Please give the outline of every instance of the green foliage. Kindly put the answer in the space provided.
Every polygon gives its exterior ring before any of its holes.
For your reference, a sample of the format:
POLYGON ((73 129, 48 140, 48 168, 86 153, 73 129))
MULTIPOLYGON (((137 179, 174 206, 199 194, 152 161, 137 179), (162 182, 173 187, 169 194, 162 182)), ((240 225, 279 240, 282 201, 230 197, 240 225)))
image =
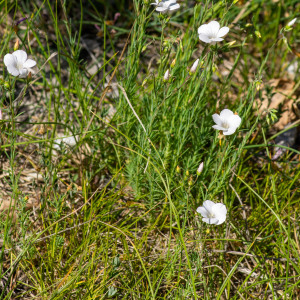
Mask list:
MULTIPOLYGON (((286 67, 296 59, 300 37, 298 23, 288 30, 284 29, 287 23, 299 14, 299 1, 182 1, 180 10, 169 15, 158 14, 148 1, 5 1, 1 1, 1 62, 6 53, 12 53, 16 44, 37 62, 36 73, 25 79, 10 76, 3 63, 0 83, 2 119, 0 123, 1 157, 1 229, 0 299, 167 299, 298 299, 299 295, 299 150, 292 146, 281 146, 288 150, 276 161, 272 160, 275 138, 285 131, 274 133, 274 125, 281 117, 283 109, 268 109, 265 115, 259 112, 256 99, 272 99, 276 89, 268 82, 272 79, 287 78, 286 67), (226 222, 219 226, 206 225, 195 211, 207 199, 225 204, 228 211, 226 222), (212 115, 228 107, 242 118, 242 122, 235 134, 221 137, 213 127, 212 115), (199 26, 212 20, 231 27, 223 42, 213 45, 200 43, 197 32, 199 26), (191 74, 190 69, 197 57, 200 61, 196 72, 191 74), (62 137, 75 137, 75 145, 68 145, 62 137), (196 174, 199 163, 204 162, 203 172, 196 174), (170 78, 164 81, 164 73, 170 69, 170 78)), ((299 83, 295 80, 293 90, 287 93, 287 98, 296 100, 299 95, 299 83)))

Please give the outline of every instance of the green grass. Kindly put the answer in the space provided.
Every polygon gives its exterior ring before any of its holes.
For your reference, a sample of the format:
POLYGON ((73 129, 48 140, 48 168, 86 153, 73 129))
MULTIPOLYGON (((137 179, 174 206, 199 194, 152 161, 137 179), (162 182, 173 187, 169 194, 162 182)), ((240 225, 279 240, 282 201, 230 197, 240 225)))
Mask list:
POLYGON ((0 299, 296 299, 300 299, 299 234, 299 141, 275 162, 271 158, 274 153, 274 141, 281 131, 274 131, 275 114, 279 121, 284 108, 263 115, 258 112, 256 100, 271 97, 278 90, 271 85, 270 80, 279 78, 294 83, 293 89, 286 92, 289 99, 299 100, 299 72, 290 80, 286 68, 299 59, 295 54, 300 45, 299 22, 288 32, 283 31, 288 44, 283 41, 282 28, 291 20, 300 15, 300 6, 297 0, 275 1, 181 1, 181 10, 163 17, 153 10, 148 1, 45 1, 0 1, 1 59, 1 107, 3 118, 0 122, 1 201, 0 240, 1 249, 0 272, 0 299), (17 40, 21 49, 37 62, 36 73, 31 79, 20 79, 9 75, 2 61, 5 53, 12 53, 17 40), (219 132, 213 129, 212 115, 227 107, 240 115, 242 122, 235 134, 219 139, 219 132), (227 221, 218 227, 204 223, 196 210, 206 199, 224 203, 228 208, 227 221), (223 41, 212 47, 198 40, 197 28, 213 19, 231 28, 223 41), (74 135, 77 141, 75 146, 54 150, 56 139, 74 135), (196 58, 200 58, 201 66, 194 75, 188 72, 196 58), (162 80, 167 68, 172 75, 168 81, 162 80), (197 167, 204 161, 204 171, 197 176, 197 167), (122 15, 114 22, 116 12, 122 15))

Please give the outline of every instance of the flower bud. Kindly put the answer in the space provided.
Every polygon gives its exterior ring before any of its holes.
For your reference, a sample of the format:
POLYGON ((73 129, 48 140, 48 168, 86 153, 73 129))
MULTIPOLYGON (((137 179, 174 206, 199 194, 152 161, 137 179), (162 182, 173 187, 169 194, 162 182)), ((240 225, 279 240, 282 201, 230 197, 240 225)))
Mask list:
POLYGON ((163 45, 163 47, 169 47, 170 45, 169 41, 168 40, 164 40, 163 45))
POLYGON ((147 78, 143 81, 142 86, 143 88, 147 82, 147 78))
POLYGON ((186 174, 186 176, 189 176, 189 171, 187 169, 186 174))
POLYGON ((197 69, 199 62, 199 57, 193 64, 190 70, 190 73, 195 73, 197 69))
POLYGON ((256 30, 255 33, 255 35, 259 38, 261 38, 261 33, 260 32, 256 30))
POLYGON ((292 30, 294 28, 292 28, 295 23, 297 20, 297 18, 295 18, 289 22, 284 28, 284 32, 285 30, 287 32, 292 30))
POLYGON ((236 40, 232 41, 228 43, 228 47, 229 47, 233 46, 236 42, 236 40))
POLYGON ((257 91, 261 90, 260 89, 260 87, 262 83, 260 81, 256 81, 258 82, 255 82, 255 86, 257 91))
POLYGON ((19 39, 17 39, 14 45, 14 51, 18 50, 19 46, 19 39))
POLYGON ((180 168, 177 164, 176 171, 178 173, 180 173, 180 168))
POLYGON ((292 27, 294 25, 297 20, 297 18, 294 18, 294 19, 290 21, 287 25, 288 27, 292 27))
POLYGON ((213 62, 212 68, 212 72, 215 73, 216 72, 218 68, 216 64, 214 63, 213 62))
POLYGON ((205 163, 201 162, 197 170, 197 175, 199 176, 203 170, 204 166, 204 164, 205 163))
POLYGON ((174 58, 171 64, 171 68, 173 68, 175 66, 176 62, 176 58, 174 58))
POLYGON ((168 81, 169 77, 170 79, 170 75, 169 68, 165 73, 163 79, 165 80, 163 81, 168 81))
POLYGON ((141 52, 143 52, 147 49, 147 45, 144 45, 141 52))

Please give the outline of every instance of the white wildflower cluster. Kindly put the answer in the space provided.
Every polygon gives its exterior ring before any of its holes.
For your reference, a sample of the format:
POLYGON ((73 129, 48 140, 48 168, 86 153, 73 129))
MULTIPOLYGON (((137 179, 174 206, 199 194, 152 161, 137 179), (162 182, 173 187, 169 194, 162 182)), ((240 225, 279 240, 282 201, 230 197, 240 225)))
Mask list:
MULTIPOLYGON (((226 218, 227 210, 225 205, 221 203, 215 203, 209 200, 205 200, 202 206, 197 208, 197 212, 201 214, 205 223, 219 225, 225 222, 226 218)), ((241 118, 235 113, 228 109, 223 109, 220 114, 213 114, 212 118, 216 124, 212 126, 214 129, 221 130, 225 136, 234 134, 241 123, 241 118)), ((229 32, 229 27, 221 27, 219 23, 215 20, 205 24, 201 25, 198 29, 199 38, 202 42, 213 45, 224 40, 224 36, 229 32)), ((156 6, 155 10, 158 12, 163 13, 174 11, 180 8, 180 6, 176 0, 155 0, 155 3, 150 3, 156 6)), ((189 70, 190 76, 197 71, 200 59, 198 57, 194 62, 189 70)), ((197 174, 199 177, 204 168, 204 163, 201 162, 197 170, 197 174)), ((164 74, 163 80, 168 81, 170 77, 170 71, 168 68, 164 74)), ((291 26, 296 22, 293 20, 288 24, 291 26)))
MULTIPOLYGON (((203 221, 209 224, 219 225, 225 222, 226 218, 227 210, 225 205, 221 203, 215 203, 209 200, 205 200, 202 206, 197 208, 197 212, 201 214, 203 218, 203 221)), ((241 123, 241 119, 238 115, 233 113, 230 109, 223 109, 220 114, 214 114, 212 117, 216 125, 211 126, 218 130, 222 130, 224 135, 230 135, 234 133, 241 123)), ((203 170, 204 166, 203 161, 199 166, 197 170, 197 175, 199 176, 203 170)))

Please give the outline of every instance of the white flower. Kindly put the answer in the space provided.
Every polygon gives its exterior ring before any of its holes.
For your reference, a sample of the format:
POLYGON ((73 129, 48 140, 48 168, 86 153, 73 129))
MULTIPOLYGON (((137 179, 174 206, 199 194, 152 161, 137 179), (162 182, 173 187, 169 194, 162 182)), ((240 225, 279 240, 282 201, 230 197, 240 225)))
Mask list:
POLYGON ((220 24, 216 21, 212 21, 207 24, 205 24, 201 25, 198 29, 199 39, 204 42, 207 43, 212 43, 220 41, 224 40, 223 39, 222 37, 226 35, 229 31, 229 28, 225 26, 225 27, 220 28, 220 24))
POLYGON ((225 109, 221 111, 220 115, 216 114, 212 115, 213 120, 217 124, 212 126, 213 128, 218 130, 222 130, 224 135, 229 135, 233 134, 240 125, 241 121, 241 118, 230 110, 229 109, 225 109))
POLYGON ((69 137, 65 137, 58 139, 57 138, 54 142, 53 148, 59 150, 57 149, 61 149, 63 147, 63 143, 64 144, 68 146, 71 147, 75 145, 76 145, 76 141, 75 137, 71 136, 69 137))
POLYGON ((193 64, 190 70, 190 73, 195 73, 197 69, 199 63, 199 59, 197 59, 193 64))
POLYGON ((203 170, 204 166, 204 164, 205 163, 201 162, 197 170, 197 175, 199 176, 203 170))
POLYGON ((169 69, 165 72, 164 77, 164 81, 168 81, 169 77, 170 79, 170 74, 169 69))
POLYGON ((31 59, 27 59, 27 54, 25 51, 21 50, 17 50, 11 54, 6 54, 4 57, 4 63, 6 66, 9 73, 14 76, 20 76, 18 77, 23 78, 27 77, 30 68, 34 67, 37 63, 35 61, 31 59))
POLYGON ((290 21, 287 25, 287 26, 292 27, 295 23, 297 19, 298 18, 294 18, 294 19, 290 21))
POLYGON ((226 219, 227 210, 225 205, 221 203, 214 203, 213 201, 207 200, 203 202, 203 206, 197 208, 197 212, 201 214, 203 218, 202 220, 207 223, 209 224, 213 224, 218 225, 222 224, 226 219))
POLYGON ((177 0, 164 0, 158 1, 160 0, 155 0, 155 3, 151 3, 151 5, 156 5, 156 11, 158 12, 165 13, 169 11, 174 11, 179 9, 180 7, 180 6, 177 2, 177 0))

